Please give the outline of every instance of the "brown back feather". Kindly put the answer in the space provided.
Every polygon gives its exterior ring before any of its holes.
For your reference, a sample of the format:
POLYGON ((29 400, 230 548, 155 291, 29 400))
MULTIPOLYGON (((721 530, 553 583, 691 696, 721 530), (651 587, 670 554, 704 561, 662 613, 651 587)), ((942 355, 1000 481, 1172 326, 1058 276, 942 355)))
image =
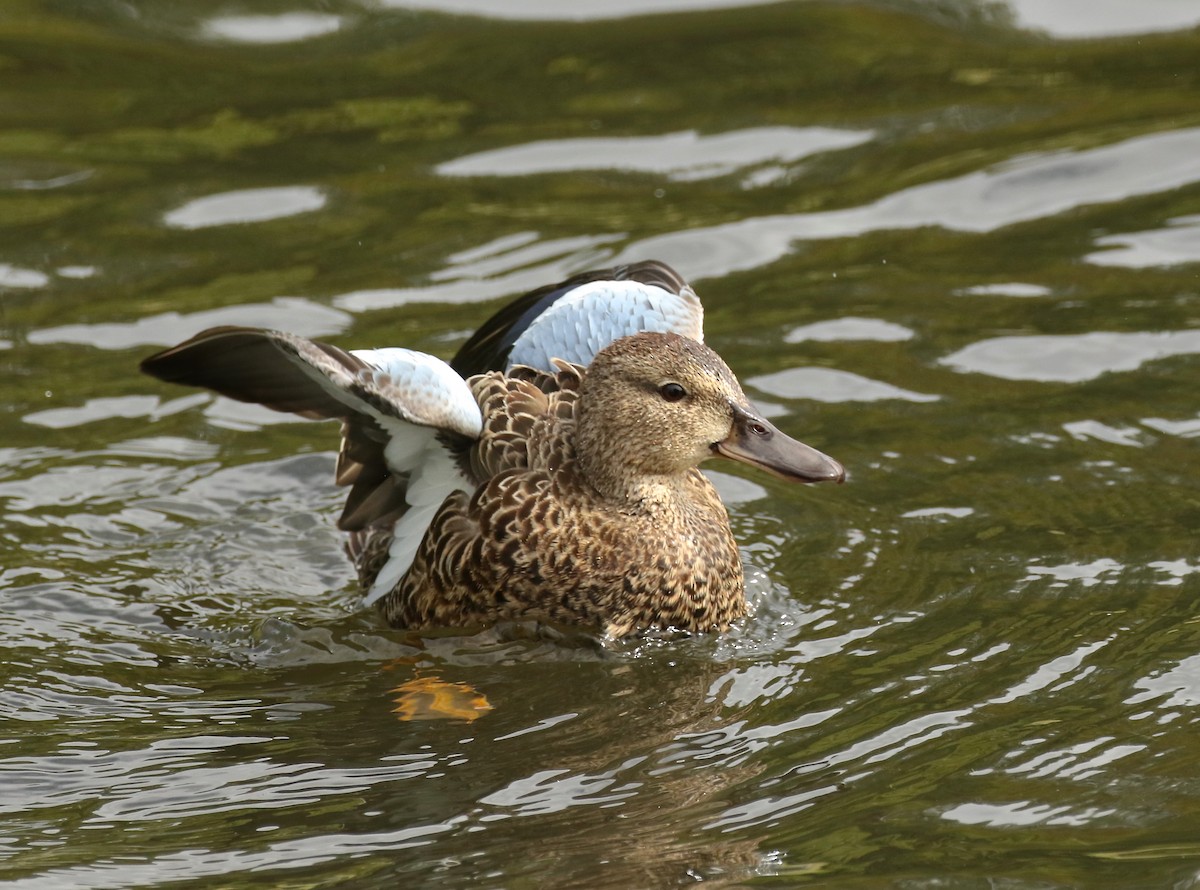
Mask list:
POLYGON ((554 376, 526 366, 516 366, 506 373, 492 372, 472 377, 468 382, 485 418, 484 433, 471 451, 470 461, 472 477, 482 482, 509 470, 547 467, 551 445, 561 439, 563 424, 574 422, 574 410, 584 369, 565 362, 557 362, 558 371, 554 376))

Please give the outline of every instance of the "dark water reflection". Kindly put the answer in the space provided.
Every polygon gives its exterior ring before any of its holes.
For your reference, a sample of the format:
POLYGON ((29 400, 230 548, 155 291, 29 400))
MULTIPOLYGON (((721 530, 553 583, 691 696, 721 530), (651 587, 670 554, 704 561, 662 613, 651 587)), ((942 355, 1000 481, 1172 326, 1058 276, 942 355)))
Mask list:
POLYGON ((651 887, 707 881, 730 887, 1200 887, 1197 391, 1200 142, 1195 19, 1168 2, 1140 3, 1137 23, 1120 8, 1081 3, 943 4, 661 4, 662 16, 622 21, 619 5, 577 4, 567 22, 530 0, 492 21, 417 10, 418 4, 198 7, 145 0, 87 6, 22 0, 0 25, 0 517, 0 814, 0 880, 26 888, 269 885, 651 887), (196 393, 164 389, 134 371, 143 353, 216 324, 262 324, 359 346, 402 344, 447 356, 499 300, 589 266, 653 255, 698 282, 710 337, 775 423, 846 462, 849 485, 801 490, 724 466, 712 468, 744 550, 754 614, 721 638, 635 640, 608 648, 523 627, 417 637, 387 630, 362 611, 334 524, 339 495, 330 484, 334 430, 196 393), (400 720, 415 688, 474 695, 460 719, 400 720))

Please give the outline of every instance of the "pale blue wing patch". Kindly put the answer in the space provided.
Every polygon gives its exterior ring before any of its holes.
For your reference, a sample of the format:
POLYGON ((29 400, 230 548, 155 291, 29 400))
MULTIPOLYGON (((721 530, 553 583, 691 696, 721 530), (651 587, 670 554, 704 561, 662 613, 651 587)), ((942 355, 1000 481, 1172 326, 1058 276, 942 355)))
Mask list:
POLYGON ((677 334, 703 342, 703 308, 693 290, 685 286, 678 295, 656 286, 628 280, 607 280, 586 283, 575 288, 556 301, 534 320, 515 342, 508 358, 508 366, 527 365, 549 373, 554 371, 550 359, 557 358, 585 366, 590 364, 596 353, 617 339, 646 331, 677 334))
POLYGON ((458 433, 472 439, 477 438, 482 428, 482 418, 479 408, 466 383, 448 364, 432 356, 412 350, 394 347, 370 350, 356 350, 351 353, 378 373, 359 371, 359 381, 369 386, 373 393, 396 411, 397 416, 412 423, 458 433))

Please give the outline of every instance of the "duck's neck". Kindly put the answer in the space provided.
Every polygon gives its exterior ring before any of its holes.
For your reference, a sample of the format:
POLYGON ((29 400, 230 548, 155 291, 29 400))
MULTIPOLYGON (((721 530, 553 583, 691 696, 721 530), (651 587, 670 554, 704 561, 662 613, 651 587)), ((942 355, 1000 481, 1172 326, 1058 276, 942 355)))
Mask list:
POLYGON ((641 476, 634 480, 624 479, 610 479, 598 480, 589 474, 589 481, 605 499, 626 509, 652 513, 675 512, 675 508, 683 494, 681 480, 675 477, 655 476, 641 476))
POLYGON ((637 455, 629 455, 628 443, 611 441, 604 437, 593 437, 579 428, 575 443, 575 455, 578 471, 584 480, 606 500, 627 509, 658 511, 675 503, 685 489, 685 481, 678 473, 662 474, 649 471, 637 460, 637 455))

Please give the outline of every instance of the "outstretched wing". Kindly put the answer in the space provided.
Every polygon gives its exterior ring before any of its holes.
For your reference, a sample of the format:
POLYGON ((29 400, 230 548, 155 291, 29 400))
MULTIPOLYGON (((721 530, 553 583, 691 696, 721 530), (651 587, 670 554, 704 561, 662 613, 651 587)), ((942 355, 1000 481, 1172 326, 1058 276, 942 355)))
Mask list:
POLYGON ((166 382, 206 387, 228 397, 311 418, 343 420, 343 439, 337 466, 337 482, 352 487, 338 527, 351 531, 397 518, 412 506, 442 499, 456 487, 466 487, 467 481, 457 471, 437 436, 468 442, 478 438, 483 420, 468 386, 448 365, 433 357, 406 349, 344 351, 337 347, 282 332, 228 326, 206 330, 186 342, 143 360, 141 370, 166 382), (429 463, 431 469, 410 479, 410 474, 429 463))
POLYGON ((475 438, 481 427, 481 416, 464 380, 440 359, 411 350, 397 348, 348 352, 334 346, 287 333, 247 327, 226 326, 209 329, 180 344, 142 360, 140 370, 163 381, 205 387, 236 400, 254 403, 311 418, 340 418, 361 414, 381 422, 393 419, 475 438))

